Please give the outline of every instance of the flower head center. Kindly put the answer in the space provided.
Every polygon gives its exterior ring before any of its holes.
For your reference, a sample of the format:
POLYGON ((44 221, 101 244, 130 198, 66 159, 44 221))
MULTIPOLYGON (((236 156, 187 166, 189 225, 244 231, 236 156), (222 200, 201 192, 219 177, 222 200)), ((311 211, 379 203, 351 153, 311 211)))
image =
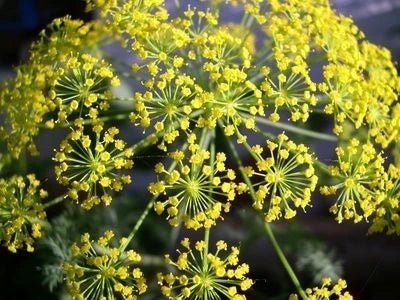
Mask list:
POLYGON ((169 115, 171 115, 175 114, 177 110, 177 106, 173 103, 168 103, 165 107, 165 113, 169 115))
POLYGON ((352 188, 356 185, 357 181, 352 177, 348 177, 350 178, 346 178, 346 180, 344 182, 344 186, 348 188, 352 188))
POLYGON ((204 274, 201 278, 201 284, 204 289, 210 290, 214 287, 212 287, 213 282, 211 278, 207 275, 209 274, 204 274))
POLYGON ((186 185, 186 192, 192 197, 194 197, 198 195, 199 193, 199 184, 198 182, 193 180, 189 180, 186 185))

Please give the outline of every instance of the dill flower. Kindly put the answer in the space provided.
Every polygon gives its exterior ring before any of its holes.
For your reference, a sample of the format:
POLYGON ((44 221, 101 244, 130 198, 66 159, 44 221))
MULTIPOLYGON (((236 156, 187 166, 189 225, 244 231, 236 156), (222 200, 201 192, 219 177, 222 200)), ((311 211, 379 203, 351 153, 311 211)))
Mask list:
POLYGON ((338 159, 335 165, 329 167, 329 174, 340 182, 336 184, 328 186, 322 186, 319 191, 324 195, 337 195, 337 199, 335 204, 329 210, 336 215, 336 220, 340 223, 344 220, 354 219, 354 222, 360 222, 363 218, 367 219, 375 210, 377 205, 380 201, 379 198, 378 187, 379 181, 384 172, 383 164, 384 160, 381 155, 377 153, 373 145, 369 143, 361 145, 357 139, 352 138, 346 148, 337 147, 336 152, 338 159))
POLYGON ((48 95, 58 110, 57 121, 63 123, 67 120, 68 116, 75 112, 77 117, 89 116, 89 118, 96 119, 98 114, 98 110, 104 110, 109 109, 111 93, 109 86, 115 86, 119 85, 119 79, 114 75, 110 65, 104 61, 100 61, 96 58, 88 54, 84 53, 75 55, 65 58, 66 62, 54 70, 55 75, 51 85, 48 95))
MULTIPOLYGON (((334 285, 332 285, 331 278, 323 278, 321 282, 322 286, 318 287, 310 288, 306 289, 307 299, 310 300, 328 300, 332 299, 345 300, 352 300, 353 298, 348 291, 343 291, 347 288, 347 284, 345 280, 341 279, 334 285)), ((300 298, 295 294, 291 294, 288 300, 297 300, 300 298)))
MULTIPOLYGON (((164 0, 148 0, 139 2, 132 0, 124 1, 123 5, 117 1, 111 0, 104 1, 92 0, 87 0, 87 10, 100 9, 100 15, 103 19, 105 28, 118 36, 126 33, 130 38, 132 48, 141 58, 146 58, 147 54, 143 46, 144 42, 150 33, 157 31, 162 23, 164 21, 169 17, 168 13, 164 6, 164 0)), ((128 41, 121 39, 121 44, 125 47, 129 45, 128 41)))
MULTIPOLYGON (((196 124, 200 127, 207 127, 211 128, 215 127, 217 122, 221 123, 226 136, 238 135, 238 143, 246 142, 246 138, 241 132, 239 126, 244 126, 246 129, 255 130, 255 115, 264 116, 264 103, 262 99, 262 92, 256 85, 249 80, 246 80, 247 74, 238 68, 225 67, 221 72, 221 77, 215 83, 215 89, 208 93, 202 93, 200 96, 193 100, 192 105, 196 108, 205 107, 204 113, 198 119, 196 124)), ((210 63, 205 66, 211 70, 216 67, 210 63)))
POLYGON ((278 111, 282 106, 286 107, 291 114, 290 120, 294 122, 300 120, 306 122, 311 111, 310 106, 315 106, 317 103, 317 99, 314 93, 316 90, 316 84, 312 82, 307 75, 302 75, 300 70, 293 67, 293 71, 287 76, 283 73, 279 74, 277 78, 277 82, 275 82, 270 78, 266 77, 266 79, 262 84, 262 90, 267 93, 267 95, 273 98, 274 112, 270 114, 269 119, 274 122, 279 121, 280 117, 278 111))
POLYGON ((8 179, 0 179, 0 243, 7 247, 9 251, 14 252, 25 247, 28 252, 34 251, 33 245, 34 239, 41 238, 41 222, 46 216, 41 203, 40 199, 47 197, 47 192, 42 189, 39 190, 40 181, 36 179, 35 175, 30 174, 25 177, 19 176, 13 176, 8 179))
POLYGON ((49 112, 49 110, 43 90, 48 79, 47 72, 51 70, 48 66, 34 65, 27 63, 16 68, 16 74, 15 78, 5 81, 0 92, 0 108, 5 117, 1 119, 0 132, 0 139, 5 142, 8 150, 13 158, 18 158, 23 150, 27 149, 33 155, 39 154, 33 139, 39 132, 39 125, 43 122, 45 113, 49 112))
MULTIPOLYGON (((143 294, 147 289, 146 281, 140 268, 135 268, 131 265, 141 260, 141 256, 133 250, 129 250, 125 252, 121 252, 118 247, 112 247, 112 239, 114 235, 113 231, 108 230, 96 241, 92 240, 88 233, 82 234, 80 244, 75 243, 69 248, 72 255, 72 261, 63 263, 63 269, 65 274, 68 290, 74 300, 87 299, 99 300, 108 299, 120 299, 120 298, 132 300, 137 299, 137 295, 143 294)), ((123 238, 120 241, 120 245, 125 243, 127 239, 123 238)))
POLYGON ((316 85, 311 79, 309 75, 309 67, 306 60, 311 50, 311 28, 312 18, 310 15, 309 3, 301 1, 282 2, 274 1, 267 1, 271 3, 267 24, 262 30, 272 39, 271 52, 270 56, 265 58, 267 61, 272 60, 270 65, 277 68, 280 72, 269 75, 270 70, 264 66, 260 69, 261 74, 267 77, 262 84, 262 88, 273 101, 274 107, 274 111, 269 115, 270 120, 274 122, 279 121, 280 117, 279 111, 285 108, 291 113, 290 121, 295 121, 302 120, 304 123, 308 118, 311 111, 310 106, 315 106, 317 102, 315 95, 316 89, 316 85))
POLYGON ((130 118, 134 123, 137 122, 145 129, 151 126, 153 121, 153 128, 158 133, 162 133, 162 142, 158 147, 166 151, 165 143, 172 144, 179 135, 179 129, 188 133, 190 122, 190 114, 192 110, 190 103, 194 94, 194 80, 188 76, 184 75, 176 75, 174 69, 169 69, 159 77, 163 77, 154 86, 144 93, 135 92, 135 112, 130 115, 130 118))
POLYGON ((400 80, 396 69, 392 61, 389 50, 363 40, 361 47, 361 51, 366 62, 365 67, 366 80, 363 89, 365 93, 364 99, 369 99, 366 111, 365 122, 368 124, 370 137, 374 138, 375 142, 381 145, 384 149, 394 140, 398 140, 397 136, 400 128, 400 115, 398 112, 398 106, 397 101, 400 88, 399 84, 400 80))
POLYGON ((260 145, 255 145, 250 149, 257 159, 256 170, 249 166, 244 169, 249 178, 261 176, 262 180, 251 184, 256 188, 253 207, 259 210, 264 210, 264 203, 267 195, 270 195, 270 202, 265 214, 265 221, 270 222, 279 219, 284 211, 284 218, 289 219, 295 216, 296 212, 293 207, 300 207, 304 210, 309 204, 311 200, 311 194, 315 189, 318 179, 315 173, 313 165, 313 157, 309 152, 308 148, 303 144, 296 144, 292 141, 282 132, 277 138, 277 143, 267 140, 266 144, 269 156, 267 157, 263 155, 263 147, 260 145))
POLYGON ((70 55, 85 47, 99 42, 104 33, 97 22, 84 23, 83 21, 75 20, 66 17, 54 20, 40 35, 40 40, 31 45, 29 60, 16 68, 16 76, 4 82, 0 94, 0 108, 5 115, 1 122, 0 129, 0 138, 5 142, 10 153, 16 159, 26 147, 31 155, 39 155, 33 139, 39 132, 40 127, 44 125, 48 128, 54 128, 54 121, 47 118, 48 113, 55 109, 52 97, 48 97, 49 83, 53 81, 56 74, 54 67, 70 55))
POLYGON ((235 300, 240 300, 247 298, 242 292, 246 291, 252 286, 253 281, 246 277, 249 271, 249 267, 246 263, 240 264, 238 259, 239 251, 238 247, 231 247, 229 251, 227 245, 223 240, 216 242, 216 252, 213 254, 207 251, 204 241, 200 241, 196 242, 193 250, 187 237, 181 241, 183 249, 178 251, 179 255, 175 262, 166 254, 166 262, 177 269, 177 274, 172 273, 166 274, 158 274, 158 280, 161 287, 162 294, 169 299, 208 299, 210 300, 227 298, 235 300))
POLYGON ((311 50, 310 44, 311 40, 311 28, 312 19, 311 15, 313 11, 311 3, 315 5, 321 1, 298 1, 282 2, 274 0, 269 0, 270 10, 268 13, 269 18, 266 22, 266 26, 262 30, 273 39, 272 48, 273 57, 277 67, 280 71, 284 71, 294 66, 299 66, 305 63, 305 59, 311 50))
MULTIPOLYGON (((178 68, 182 66, 182 64, 178 62, 182 60, 181 56, 185 53, 175 51, 184 49, 191 42, 191 38, 189 33, 176 24, 165 23, 161 23, 157 30, 149 34, 140 44, 136 43, 132 44, 132 49, 136 51, 143 46, 142 50, 146 55, 146 59, 152 62, 154 66, 161 66, 163 65, 167 68, 173 67, 178 68)), ((149 64, 147 67, 150 71, 149 64)))
POLYGON ((63 61, 67 56, 74 55, 89 48, 91 48, 99 44, 108 34, 102 24, 97 20, 87 22, 77 19, 73 19, 69 16, 58 18, 56 18, 43 30, 39 33, 39 40, 32 44, 29 60, 35 64, 49 65, 54 66, 55 61, 63 61))
POLYGON ((112 127, 105 131, 102 125, 99 124, 92 127, 92 133, 88 134, 84 134, 83 128, 79 127, 71 132, 61 143, 60 150, 56 152, 53 160, 57 162, 55 169, 56 178, 58 182, 69 187, 68 195, 73 200, 80 203, 83 208, 89 209, 103 201, 104 205, 109 205, 112 199, 109 191, 121 191, 124 184, 130 183, 131 179, 130 175, 122 175, 115 173, 115 170, 128 169, 132 169, 133 163, 130 158, 133 154, 132 148, 126 148, 126 143, 122 140, 115 137, 119 132, 118 128, 112 127), (81 192, 85 194, 84 198, 79 196, 81 192))
POLYGON ((177 168, 170 171, 165 169, 164 164, 158 163, 155 167, 156 173, 160 174, 160 178, 155 182, 149 183, 148 190, 155 195, 163 194, 169 197, 163 201, 158 201, 154 204, 154 208, 157 214, 161 214, 166 210, 168 223, 173 226, 178 226, 180 217, 187 228, 191 228, 196 230, 202 227, 208 228, 215 224, 215 221, 221 217, 221 211, 229 212, 231 203, 235 199, 236 193, 236 185, 233 181, 236 177, 235 172, 231 169, 227 169, 225 165, 226 157, 225 153, 217 153, 214 161, 210 160, 210 152, 201 148, 198 144, 194 143, 194 135, 191 134, 192 142, 189 147, 189 154, 185 154, 183 151, 176 151, 169 153, 169 157, 177 162, 177 168))
POLYGON ((318 86, 320 91, 326 94, 330 101, 324 108, 325 113, 334 115, 335 126, 333 130, 338 135, 343 131, 342 124, 347 118, 355 124, 356 128, 360 127, 364 118, 365 105, 367 105, 367 103, 359 101, 354 101, 354 99, 358 99, 361 91, 361 87, 360 83, 361 79, 361 75, 357 73, 357 70, 352 67, 341 64, 329 64, 324 67, 324 71, 323 73, 326 83, 322 83, 318 86))
POLYGON ((373 233, 386 231, 387 234, 395 234, 400 235, 400 209, 399 205, 400 199, 400 172, 399 167, 392 164, 390 164, 387 171, 381 176, 379 184, 380 189, 376 198, 378 199, 377 207, 370 226, 367 232, 371 234, 373 233))
MULTIPOLYGON (((222 24, 219 26, 209 26, 199 32, 204 38, 204 43, 201 44, 201 48, 205 49, 199 53, 208 63, 214 64, 216 70, 213 70, 213 74, 210 78, 211 80, 217 79, 218 75, 214 72, 221 72, 226 67, 233 67, 240 64, 245 69, 249 68, 251 59, 251 53, 254 52, 254 44, 251 44, 251 33, 244 26, 229 24, 222 24), (246 36, 246 40, 242 38, 246 36)), ((209 17, 211 21, 213 17, 211 13, 199 10, 197 13, 200 19, 209 17)), ((210 70, 204 69, 204 70, 208 71, 210 70)))

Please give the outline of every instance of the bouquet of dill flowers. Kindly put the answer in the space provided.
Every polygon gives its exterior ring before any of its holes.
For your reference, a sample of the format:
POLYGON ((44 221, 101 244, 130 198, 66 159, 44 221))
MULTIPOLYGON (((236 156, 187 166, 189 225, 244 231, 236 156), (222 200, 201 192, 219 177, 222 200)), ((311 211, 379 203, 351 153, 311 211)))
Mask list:
POLYGON ((178 0, 167 4, 162 0, 87 0, 87 10, 99 12, 96 21, 85 22, 67 17, 55 19, 32 45, 26 62, 16 68, 16 75, 3 83, 0 93, 1 124, 0 235, 1 251, 34 252, 36 245, 51 245, 57 254, 57 269, 51 274, 62 281, 73 299, 148 299, 147 292, 168 299, 256 299, 251 267, 240 258, 240 245, 230 245, 221 239, 211 243, 213 231, 238 207, 249 213, 253 222, 263 229, 294 286, 289 299, 352 299, 345 280, 324 278, 318 287, 304 289, 274 235, 274 221, 291 219, 310 210, 315 201, 327 201, 336 221, 370 222, 368 233, 400 234, 400 164, 397 151, 400 125, 399 78, 388 50, 368 42, 350 18, 337 14, 326 0, 212 0, 187 4, 178 0), (155 219, 166 219, 161 229, 155 224, 145 239, 160 239, 160 231, 169 233, 169 244, 174 248, 179 235, 184 235, 176 251, 171 250, 162 258, 139 253, 135 239, 149 216, 155 219), (130 229, 124 233, 124 217, 116 213, 113 222, 107 222, 104 212, 112 210, 115 202, 144 202, 143 211, 123 211, 130 229), (310 118, 323 120, 333 133, 311 130, 310 118), (322 146, 334 150, 336 158, 327 165, 318 153, 322 146), (222 11, 231 9, 240 21, 226 20, 222 11), (65 228, 65 211, 76 210, 65 228), (120 55, 108 50, 119 44, 120 55), (143 195, 134 190, 146 186, 143 195), (150 170, 150 176, 144 175, 143 169, 150 170), (52 170, 47 173, 45 165, 51 165, 52 170), (36 169, 35 160, 43 166, 36 169))

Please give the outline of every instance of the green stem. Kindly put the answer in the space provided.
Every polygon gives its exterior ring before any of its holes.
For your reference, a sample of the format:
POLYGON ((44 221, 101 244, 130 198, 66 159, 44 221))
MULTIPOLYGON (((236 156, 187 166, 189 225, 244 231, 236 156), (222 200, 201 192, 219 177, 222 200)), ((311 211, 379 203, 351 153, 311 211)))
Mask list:
POLYGON ((61 202, 65 199, 66 199, 67 194, 62 194, 64 195, 61 195, 55 198, 50 201, 49 201, 44 204, 43 203, 43 208, 46 209, 57 204, 61 202))
MULTIPOLYGON (((214 127, 212 130, 210 140, 211 138, 210 145, 210 165, 212 170, 211 173, 210 178, 210 182, 214 181, 213 180, 214 174, 214 167, 216 152, 215 154, 216 148, 215 142, 216 140, 216 130, 214 127)), ((209 196, 212 197, 212 193, 210 190, 209 196)))
POLYGON ((165 261, 162 257, 154 255, 145 254, 141 254, 141 258, 140 262, 133 262, 132 264, 141 266, 150 267, 164 267, 165 265, 165 261))
MULTIPOLYGON (((212 181, 214 172, 215 150, 215 140, 216 130, 214 127, 209 135, 210 143, 210 163, 212 170, 210 178, 210 181, 212 181)), ((204 238, 205 245, 203 255, 203 270, 205 273, 207 269, 208 257, 207 259, 209 245, 209 241, 210 229, 206 227, 205 231, 204 238)), ((211 197, 211 192, 210 195, 211 197)))
POLYGON ((205 128, 203 129, 202 129, 200 138, 199 143, 200 148, 203 149, 207 149, 208 147, 209 138, 208 135, 210 135, 206 133, 209 131, 205 128))
MULTIPOLYGON (((306 129, 302 128, 292 125, 284 123, 278 122, 273 122, 265 118, 260 117, 256 116, 255 119, 256 122, 272 127, 273 127, 289 131, 302 135, 314 138, 331 142, 336 142, 339 140, 336 136, 328 134, 321 133, 306 129)), ((247 117, 252 117, 249 115, 247 115, 247 117)))
MULTIPOLYGON (((275 238, 271 229, 268 223, 265 223, 263 219, 262 221, 264 224, 267 234, 270 239, 274 249, 284 267, 296 288, 299 294, 303 300, 307 300, 307 297, 296 275, 290 265, 279 245, 275 238)), ((227 141, 234 158, 238 164, 239 170, 244 180, 249 188, 249 191, 252 198, 255 199, 255 192, 251 182, 249 178, 244 171, 244 167, 240 159, 239 155, 232 142, 229 138, 226 138, 227 141)), ((260 214, 261 218, 263 216, 260 214)))
POLYGON ((138 142, 135 144, 130 146, 129 148, 131 148, 135 154, 139 152, 140 152, 145 149, 151 145, 151 136, 147 136, 147 137, 142 139, 138 142))
POLYGON ((143 211, 135 225, 129 235, 128 235, 126 243, 122 244, 120 247, 120 252, 124 252, 126 248, 134 236, 141 226, 143 222, 147 216, 155 201, 158 197, 160 195, 154 195, 149 202, 146 207, 144 211, 143 211))
MULTIPOLYGON (((134 98, 130 97, 118 97, 109 99, 111 101, 119 101, 130 102, 134 102, 135 100, 134 98)), ((131 74, 130 75, 131 77, 131 74)))
POLYGON ((300 296, 303 300, 307 300, 308 299, 306 294, 302 288, 300 283, 296 275, 285 256, 274 235, 270 225, 268 223, 264 222, 264 227, 267 234, 272 244, 275 251, 288 274, 296 288, 300 296))
POLYGON ((324 163, 317 160, 318 159, 313 159, 315 160, 313 161, 316 167, 322 171, 328 174, 330 174, 329 170, 329 166, 324 163))
POLYGON ((206 272, 207 268, 208 260, 207 256, 208 256, 209 241, 210 229, 208 228, 205 229, 204 240, 205 244, 203 252, 203 272, 206 272))

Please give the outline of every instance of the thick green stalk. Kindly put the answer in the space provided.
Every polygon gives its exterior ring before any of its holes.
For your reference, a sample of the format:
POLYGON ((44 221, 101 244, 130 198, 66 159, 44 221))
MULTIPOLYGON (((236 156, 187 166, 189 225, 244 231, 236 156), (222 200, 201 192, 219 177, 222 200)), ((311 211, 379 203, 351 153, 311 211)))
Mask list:
POLYGON ((208 228, 205 229, 204 240, 205 244, 203 252, 203 272, 206 272, 207 268, 208 260, 207 256, 208 256, 209 241, 210 229, 208 228))
MULTIPOLYGON (((210 135, 210 164, 213 169, 212 170, 210 178, 210 181, 212 181, 214 172, 215 150, 215 138, 216 132, 215 128, 213 128, 210 135)), ((205 272, 207 269, 208 257, 207 259, 209 244, 209 240, 210 230, 209 228, 205 228, 205 233, 204 238, 205 246, 203 254, 203 271, 205 272)), ((210 196, 212 196, 211 194, 210 192, 210 196)))
POLYGON ((296 275, 285 256, 281 248, 274 235, 271 227, 268 223, 264 222, 264 227, 267 234, 272 244, 275 251, 288 274, 296 288, 300 296, 303 300, 307 300, 308 299, 306 294, 302 288, 300 283, 296 275))
POLYGON ((160 195, 154 195, 150 200, 145 209, 142 213, 139 218, 129 235, 128 235, 126 243, 122 244, 119 250, 121 251, 119 252, 124 252, 126 248, 134 236, 141 226, 143 222, 147 216, 150 210, 153 206, 155 201, 158 197, 160 195))
POLYGON ((133 150, 134 154, 139 152, 152 145, 149 138, 147 137, 143 139, 142 139, 138 142, 135 144, 130 146, 129 148, 131 148, 133 150))
MULTIPOLYGON (((311 137, 316 139, 323 140, 331 142, 336 142, 339 140, 336 136, 328 134, 321 133, 299 127, 285 123, 277 122, 273 122, 269 120, 266 118, 256 116, 255 119, 256 122, 272 127, 273 127, 289 131, 305 136, 311 137)), ((252 116, 248 115, 246 116, 250 117, 252 116)))
POLYGON ((64 195, 61 195, 49 201, 44 204, 43 203, 43 208, 46 209, 61 202, 65 199, 66 199, 67 195, 67 194, 62 194, 64 195))
MULTIPOLYGON (((265 229, 268 236, 271 241, 273 247, 281 262, 288 274, 296 288, 299 294, 303 300, 307 300, 307 297, 297 277, 285 256, 278 243, 275 238, 271 228, 269 224, 264 222, 261 213, 260 216, 264 225, 265 229)), ((226 138, 227 141, 235 160, 238 164, 239 170, 244 180, 249 188, 250 194, 253 199, 255 199, 255 192, 253 187, 249 178, 244 171, 244 168, 239 156, 239 155, 232 142, 229 138, 226 138)))

